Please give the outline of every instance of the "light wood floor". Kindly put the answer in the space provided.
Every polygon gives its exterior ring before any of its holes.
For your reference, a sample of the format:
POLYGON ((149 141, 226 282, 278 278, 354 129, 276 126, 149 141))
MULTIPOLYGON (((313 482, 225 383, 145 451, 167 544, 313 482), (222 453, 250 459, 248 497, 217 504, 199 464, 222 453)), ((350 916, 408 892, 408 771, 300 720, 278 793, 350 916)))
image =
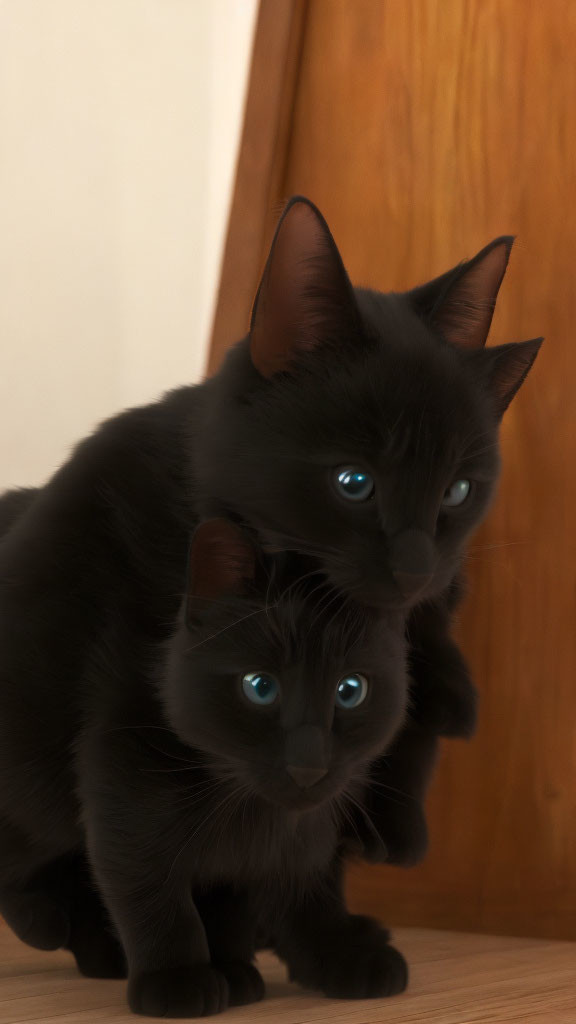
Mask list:
MULTIPOLYGON (((268 982, 268 998, 262 1003, 226 1013, 222 1021, 261 1024, 306 1024, 312 1022, 343 1024, 377 1024, 383 1022, 442 1024, 504 1024, 576 1024, 576 944, 416 930, 398 930, 394 940, 410 961, 411 981, 408 993, 388 1001, 343 1002, 325 1000, 286 983, 283 970, 271 957, 262 957, 262 966, 268 982)), ((123 982, 89 981, 78 976, 67 953, 39 953, 21 944, 0 924, 0 1024, 23 1022, 81 1024, 125 1024, 137 1020, 126 1011, 123 982)))

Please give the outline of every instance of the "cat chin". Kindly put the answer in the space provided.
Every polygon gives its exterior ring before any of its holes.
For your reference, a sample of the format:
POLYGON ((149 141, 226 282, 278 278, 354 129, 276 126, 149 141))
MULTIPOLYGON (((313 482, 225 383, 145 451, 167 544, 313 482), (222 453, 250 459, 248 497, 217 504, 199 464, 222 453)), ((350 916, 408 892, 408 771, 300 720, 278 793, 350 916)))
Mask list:
POLYGON ((438 572, 430 582, 418 592, 405 596, 401 594, 393 581, 384 579, 370 582, 365 579, 356 579, 344 578, 336 572, 332 572, 329 564, 324 565, 324 569, 332 584, 335 588, 349 594, 353 600, 374 610, 392 612, 407 613, 417 604, 435 599, 444 591, 459 567, 459 560, 453 570, 450 564, 450 571, 438 572))
POLYGON ((306 790, 286 792, 282 791, 276 792, 272 789, 268 791, 259 790, 254 793, 268 805, 290 817, 299 817, 308 812, 325 808, 338 798, 339 791, 333 787, 328 788, 318 785, 306 790))
MULTIPOLYGON (((377 611, 406 612, 414 606, 414 598, 401 596, 392 581, 388 583, 379 581, 372 584, 366 582, 366 580, 343 580, 331 573, 328 565, 326 571, 334 587, 348 594, 355 601, 377 611)), ((428 598, 428 593, 418 594, 418 601, 428 598)), ((430 591, 435 592, 435 588, 431 586, 430 591)))

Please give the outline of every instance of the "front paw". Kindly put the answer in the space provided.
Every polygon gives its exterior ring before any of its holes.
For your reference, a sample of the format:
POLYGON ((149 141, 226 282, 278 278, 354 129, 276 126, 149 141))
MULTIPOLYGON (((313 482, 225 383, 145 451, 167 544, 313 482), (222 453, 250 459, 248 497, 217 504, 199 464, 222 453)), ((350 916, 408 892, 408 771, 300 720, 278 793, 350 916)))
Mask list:
POLYGON ((58 949, 66 945, 70 932, 70 922, 67 913, 52 896, 42 891, 3 893, 0 899, 0 911, 8 924, 19 938, 28 945, 41 950, 50 951, 58 949))
POLYGON ((408 977, 407 965, 401 954, 388 943, 388 935, 376 922, 364 917, 349 915, 341 926, 335 928, 318 938, 318 947, 308 956, 300 950, 289 964, 290 977, 305 987, 322 991, 325 995, 332 998, 353 999, 382 998, 399 994, 406 988, 408 977))
POLYGON ((128 988, 128 999, 131 1010, 137 1014, 156 1017, 181 1018, 206 1016, 222 1012, 229 1006, 228 984, 223 974, 209 965, 169 968, 153 972, 148 972, 137 975, 130 980, 128 988))
POLYGON ((254 965, 246 961, 234 960, 235 961, 219 962, 216 965, 226 979, 229 991, 229 1006, 240 1006, 260 1001, 264 997, 265 987, 263 979, 260 973, 254 965))

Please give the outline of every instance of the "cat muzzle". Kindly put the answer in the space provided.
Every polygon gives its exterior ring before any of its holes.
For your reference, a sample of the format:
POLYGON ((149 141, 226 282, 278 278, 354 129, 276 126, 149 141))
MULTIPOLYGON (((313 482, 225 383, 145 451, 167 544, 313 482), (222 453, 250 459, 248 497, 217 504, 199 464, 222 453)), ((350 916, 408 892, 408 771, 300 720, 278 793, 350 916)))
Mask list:
POLYGON ((328 760, 327 739, 323 730, 317 726, 309 725, 302 725, 292 730, 286 737, 285 756, 286 771, 300 789, 309 789, 328 774, 328 760))
POLYGON ((401 594, 406 597, 412 597, 426 588, 433 579, 437 558, 434 542, 430 536, 422 530, 411 528, 398 533, 389 541, 389 563, 393 578, 401 594))

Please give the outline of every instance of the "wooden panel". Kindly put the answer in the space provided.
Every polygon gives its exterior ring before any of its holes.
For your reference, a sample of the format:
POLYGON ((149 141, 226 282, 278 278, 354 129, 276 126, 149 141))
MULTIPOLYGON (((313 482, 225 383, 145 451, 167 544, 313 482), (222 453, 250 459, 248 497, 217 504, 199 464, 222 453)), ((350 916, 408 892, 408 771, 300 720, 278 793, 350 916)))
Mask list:
POLYGON ((494 341, 517 340, 543 333, 548 338, 533 375, 506 418, 504 433, 505 473, 499 499, 470 552, 471 590, 460 632, 482 691, 482 725, 471 746, 454 743, 446 747, 430 803, 432 850, 426 865, 414 871, 360 868, 353 876, 352 891, 357 906, 379 911, 390 921, 576 938, 576 401, 575 287, 576 221, 571 209, 576 193, 576 4, 567 0, 313 0, 308 17, 289 159, 281 193, 303 192, 316 201, 326 215, 354 281, 390 289, 406 287, 443 270, 501 233, 517 233, 518 240, 491 333, 494 341))
POLYGON ((216 369, 225 350, 247 333, 251 308, 277 216, 291 127, 294 89, 296 85, 307 2, 303 0, 261 0, 258 14, 246 103, 246 112, 236 172, 235 184, 211 339, 208 373, 216 369))

